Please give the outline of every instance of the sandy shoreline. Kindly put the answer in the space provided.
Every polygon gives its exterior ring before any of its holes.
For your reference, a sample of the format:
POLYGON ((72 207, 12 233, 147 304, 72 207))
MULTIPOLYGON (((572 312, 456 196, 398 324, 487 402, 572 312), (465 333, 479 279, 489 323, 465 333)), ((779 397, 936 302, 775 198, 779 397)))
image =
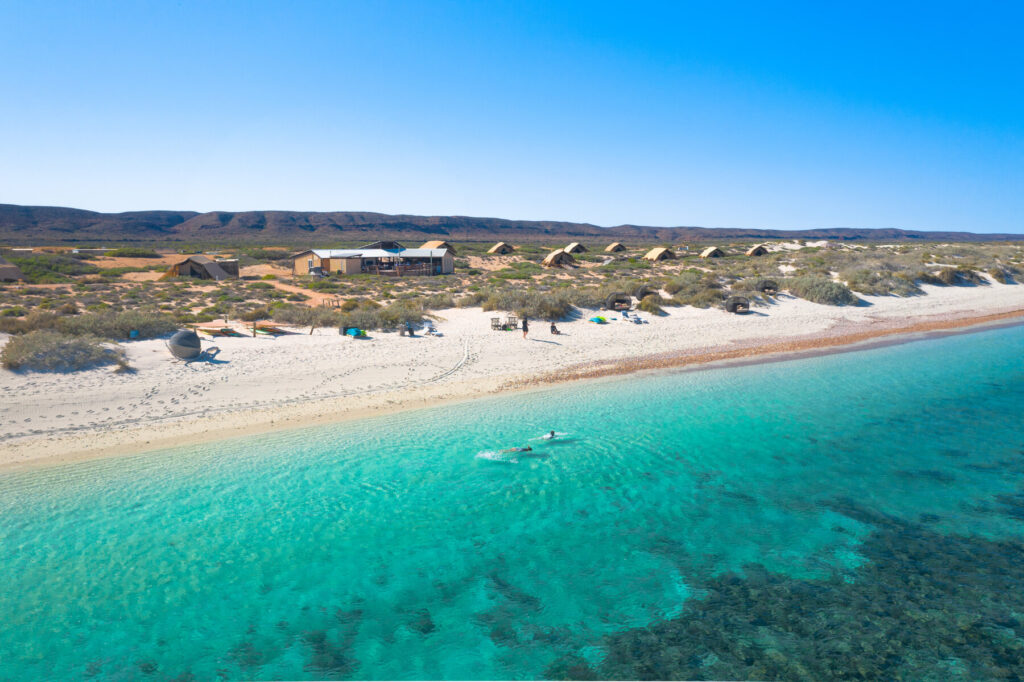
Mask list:
POLYGON ((123 344, 136 373, 119 375, 106 368, 71 375, 23 374, 0 370, 0 471, 40 467, 366 417, 472 399, 509 391, 535 390, 558 383, 673 367, 763 361, 896 340, 939 331, 1009 323, 1024 317, 1024 286, 992 284, 981 287, 928 287, 928 296, 911 298, 865 297, 870 305, 836 309, 787 298, 742 317, 717 310, 671 309, 666 317, 643 316, 648 322, 639 326, 616 318, 606 325, 595 325, 582 319, 558 324, 564 335, 550 336, 546 324, 535 323, 527 340, 518 332, 490 331, 490 318, 497 315, 470 308, 441 311, 436 325, 443 336, 410 338, 385 333, 365 342, 343 338, 333 329, 282 337, 216 339, 220 362, 186 364, 172 360, 160 339, 123 344))

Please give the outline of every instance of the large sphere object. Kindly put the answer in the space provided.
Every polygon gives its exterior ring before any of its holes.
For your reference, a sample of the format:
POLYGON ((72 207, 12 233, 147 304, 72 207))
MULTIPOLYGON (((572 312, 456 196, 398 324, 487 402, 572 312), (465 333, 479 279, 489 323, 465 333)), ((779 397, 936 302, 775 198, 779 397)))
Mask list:
POLYGON ((200 339, 194 331, 190 330, 182 330, 175 333, 168 341, 168 346, 173 355, 180 359, 187 360, 197 358, 201 351, 201 344, 200 339))

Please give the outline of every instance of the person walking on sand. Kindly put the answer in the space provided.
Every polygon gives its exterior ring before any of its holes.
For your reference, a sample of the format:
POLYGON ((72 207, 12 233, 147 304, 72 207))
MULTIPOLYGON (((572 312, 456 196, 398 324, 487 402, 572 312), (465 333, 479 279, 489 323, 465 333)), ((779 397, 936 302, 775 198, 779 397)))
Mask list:
POLYGON ((528 331, 528 317, 524 315, 522 320, 522 324, 523 338, 526 339, 528 331))

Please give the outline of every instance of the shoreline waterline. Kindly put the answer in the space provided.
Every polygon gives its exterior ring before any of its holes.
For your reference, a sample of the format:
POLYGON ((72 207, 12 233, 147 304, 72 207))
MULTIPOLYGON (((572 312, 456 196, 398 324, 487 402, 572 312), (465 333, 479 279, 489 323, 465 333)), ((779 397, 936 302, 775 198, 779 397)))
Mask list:
POLYGON ((351 397, 297 400, 281 407, 223 412, 198 419, 142 422, 131 430, 116 432, 116 439, 104 433, 84 429, 21 438, 7 444, 7 452, 0 454, 0 473, 49 468, 94 460, 140 455, 166 449, 347 422, 469 402, 480 398, 545 391, 571 384, 614 380, 661 370, 685 372, 728 367, 770 363, 884 347, 951 335, 974 333, 1024 324, 1024 308, 976 316, 943 318, 904 325, 884 323, 865 330, 863 324, 846 324, 826 335, 819 334, 761 343, 743 344, 731 349, 708 352, 668 352, 579 365, 515 378, 494 376, 429 387, 413 386, 372 394, 375 404, 352 408, 351 397))

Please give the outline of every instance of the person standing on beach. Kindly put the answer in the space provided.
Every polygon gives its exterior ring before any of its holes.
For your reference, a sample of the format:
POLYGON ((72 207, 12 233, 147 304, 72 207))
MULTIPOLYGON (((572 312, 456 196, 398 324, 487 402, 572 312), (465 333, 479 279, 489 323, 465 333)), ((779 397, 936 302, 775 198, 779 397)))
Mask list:
POLYGON ((524 315, 522 321, 523 338, 526 339, 528 331, 528 317, 524 315))

